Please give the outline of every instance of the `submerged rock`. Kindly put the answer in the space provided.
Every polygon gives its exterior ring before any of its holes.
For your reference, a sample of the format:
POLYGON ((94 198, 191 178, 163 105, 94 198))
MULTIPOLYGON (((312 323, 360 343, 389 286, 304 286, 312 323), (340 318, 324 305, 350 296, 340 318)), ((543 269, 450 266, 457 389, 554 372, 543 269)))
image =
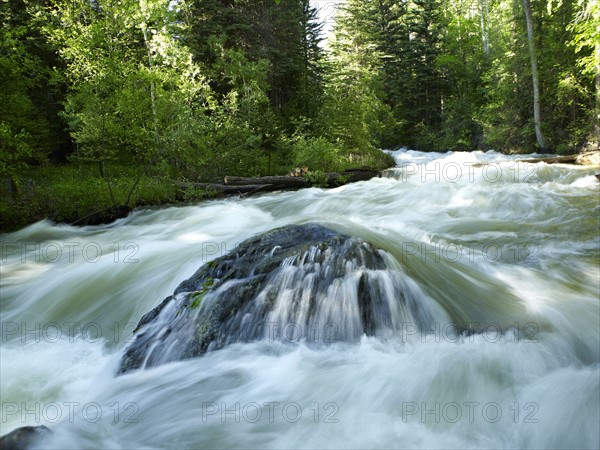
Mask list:
POLYGON ((52 433, 46 426, 26 426, 14 430, 0 438, 0 449, 5 450, 25 450, 40 442, 45 437, 52 433))
POLYGON ((236 250, 203 266, 190 278, 179 285, 175 292, 154 309, 142 317, 136 329, 136 339, 126 351, 119 369, 119 373, 172 361, 196 357, 229 344, 264 339, 297 342, 301 340, 325 344, 337 341, 355 342, 363 335, 385 335, 398 328, 401 320, 425 323, 432 321, 432 316, 409 292, 400 272, 386 268, 385 253, 358 239, 336 232, 317 223, 283 227, 252 238, 239 245, 236 250))

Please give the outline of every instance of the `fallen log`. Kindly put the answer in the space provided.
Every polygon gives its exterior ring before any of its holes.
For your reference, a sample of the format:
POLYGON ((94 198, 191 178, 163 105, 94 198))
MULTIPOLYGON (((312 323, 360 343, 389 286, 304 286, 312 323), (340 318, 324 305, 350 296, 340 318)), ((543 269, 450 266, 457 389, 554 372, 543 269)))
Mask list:
POLYGON ((577 158, 581 155, 575 154, 573 155, 568 155, 555 157, 543 158, 535 158, 529 159, 517 160, 517 162, 526 163, 533 163, 531 164, 543 162, 547 164, 564 163, 575 163, 577 158))
POLYGON ((245 177, 225 176, 224 181, 225 185, 232 186, 255 185, 289 186, 299 187, 303 187, 309 184, 308 180, 303 177, 281 176, 253 177, 245 177))
MULTIPOLYGON (((206 197, 219 197, 233 195, 241 195, 248 196, 260 192, 270 192, 282 190, 294 190, 317 185, 331 187, 335 187, 352 182, 368 180, 372 178, 381 176, 381 172, 366 168, 362 168, 339 172, 325 173, 320 179, 307 176, 278 176, 256 177, 240 177, 226 176, 224 180, 224 184, 210 183, 194 183, 176 182, 175 184, 182 192, 188 189, 198 189, 206 191, 206 197)), ((179 200, 183 200, 183 195, 178 195, 179 200)))
POLYGON ((231 196, 250 196, 256 193, 263 192, 271 192, 281 190, 298 189, 301 187, 295 186, 291 187, 282 185, 273 185, 269 184, 259 185, 245 185, 233 186, 221 184, 193 183, 187 183, 179 182, 174 184, 180 189, 176 195, 177 201, 185 201, 185 197, 184 192, 189 189, 198 189, 204 191, 201 197, 204 198, 217 198, 231 196))
MULTIPOLYGON (((251 177, 242 177, 226 176, 224 180, 225 185, 233 186, 252 185, 268 185, 291 188, 296 187, 308 187, 318 183, 312 180, 310 176, 283 176, 251 177)), ((382 174, 378 171, 366 168, 353 169, 342 172, 333 172, 324 174, 324 180, 328 186, 336 186, 352 182, 361 181, 365 181, 375 177, 378 177, 382 174)))
POLYGON ((182 190, 193 189, 200 189, 205 191, 209 194, 213 193, 217 194, 234 195, 247 193, 261 189, 267 189, 272 185, 261 185, 257 184, 239 185, 230 186, 230 185, 206 183, 194 183, 176 182, 175 185, 182 190))

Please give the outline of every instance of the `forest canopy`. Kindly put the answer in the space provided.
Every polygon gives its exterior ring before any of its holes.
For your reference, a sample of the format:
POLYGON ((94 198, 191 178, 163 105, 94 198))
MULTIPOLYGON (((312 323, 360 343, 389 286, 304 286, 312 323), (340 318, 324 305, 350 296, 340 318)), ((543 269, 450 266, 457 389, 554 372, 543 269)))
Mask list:
POLYGON ((0 5, 0 177, 10 181, 12 195, 16 200, 32 173, 66 165, 86 179, 93 175, 107 184, 110 203, 129 203, 132 191, 112 192, 120 176, 131 180, 133 191, 153 179, 214 182, 228 175, 249 176, 283 174, 300 165, 319 172, 366 166, 383 169, 391 160, 377 149, 404 146, 422 150, 486 150, 567 153, 598 145, 600 100, 600 10, 598 0, 349 0, 339 3, 332 36, 325 42, 315 3, 307 0, 1 0, 0 5))

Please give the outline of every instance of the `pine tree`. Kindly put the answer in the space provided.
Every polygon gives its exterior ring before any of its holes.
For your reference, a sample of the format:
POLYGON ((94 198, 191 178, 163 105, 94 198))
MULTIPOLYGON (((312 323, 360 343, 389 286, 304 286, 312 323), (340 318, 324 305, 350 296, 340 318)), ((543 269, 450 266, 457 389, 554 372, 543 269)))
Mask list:
POLYGON ((40 26, 35 20, 35 14, 40 2, 25 2, 21 0, 11 0, 0 3, 0 142, 0 174, 9 174, 16 179, 17 167, 25 167, 27 162, 38 162, 47 161, 49 157, 59 156, 64 152, 67 145, 67 137, 63 131, 64 123, 59 117, 61 93, 52 87, 52 66, 59 66, 54 49, 40 31, 40 26))
POLYGON ((385 125, 390 125, 391 119, 388 108, 383 101, 383 79, 381 75, 383 64, 383 55, 379 49, 379 25, 377 3, 372 1, 349 0, 338 13, 334 30, 334 39, 331 45, 331 57, 327 87, 327 99, 323 113, 324 132, 332 140, 337 142, 350 152, 362 150, 385 141, 385 125))
MULTIPOLYGON (((319 99, 320 79, 320 61, 321 57, 319 26, 316 20, 316 11, 307 0, 284 0, 278 3, 271 0, 194 0, 191 7, 191 32, 188 38, 191 47, 197 60, 209 66, 215 65, 220 57, 218 49, 242 51, 250 62, 267 61, 268 70, 267 77, 269 98, 272 106, 288 124, 290 117, 303 116, 315 116, 317 107, 315 100, 319 99)), ((231 87, 219 80, 219 73, 213 72, 213 85, 218 92, 226 94, 231 87)))

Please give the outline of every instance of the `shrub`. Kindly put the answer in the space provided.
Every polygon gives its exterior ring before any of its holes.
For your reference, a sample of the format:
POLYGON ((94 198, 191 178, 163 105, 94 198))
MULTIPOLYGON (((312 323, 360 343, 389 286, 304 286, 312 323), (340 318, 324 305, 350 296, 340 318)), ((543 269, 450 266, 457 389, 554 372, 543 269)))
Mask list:
POLYGON ((336 146, 323 137, 311 138, 300 137, 296 141, 293 150, 293 158, 295 166, 305 166, 314 171, 330 172, 339 169, 340 161, 340 155, 336 146))

